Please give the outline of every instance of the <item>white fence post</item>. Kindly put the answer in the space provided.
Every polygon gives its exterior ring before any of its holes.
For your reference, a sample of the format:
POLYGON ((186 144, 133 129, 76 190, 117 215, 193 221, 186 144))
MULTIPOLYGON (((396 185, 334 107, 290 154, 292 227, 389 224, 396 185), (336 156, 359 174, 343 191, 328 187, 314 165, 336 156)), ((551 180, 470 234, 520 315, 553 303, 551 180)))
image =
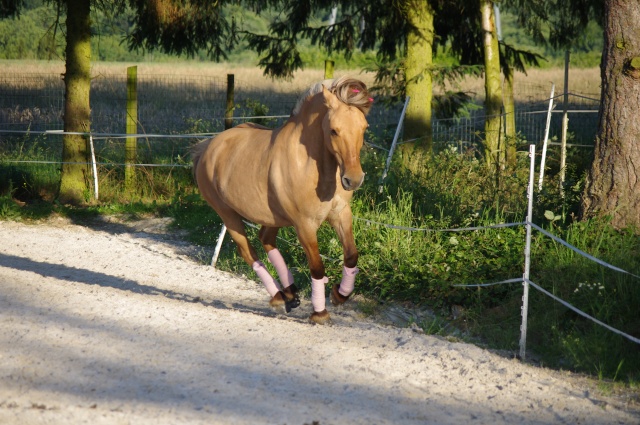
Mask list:
POLYGON ((522 318, 520 344, 520 359, 524 361, 526 354, 526 341, 527 325, 528 307, 529 289, 530 267, 530 257, 532 224, 532 212, 534 189, 535 152, 535 145, 531 144, 529 148, 530 164, 530 171, 529 182, 527 191, 528 203, 526 225, 525 264, 523 278, 523 292, 521 312, 522 318))
POLYGON ((546 161, 546 155, 548 143, 549 130, 550 126, 550 122, 553 108, 553 104, 555 88, 555 84, 552 84, 548 110, 545 130, 545 134, 543 142, 543 147, 541 159, 539 179, 539 190, 542 190, 545 163, 546 161))
POLYGON ((218 238, 217 242, 211 262, 211 266, 216 267, 216 265, 221 248, 226 232, 227 229, 225 224, 223 224, 221 231, 218 238))
POLYGON ((564 85, 563 112, 561 142, 560 178, 560 191, 562 196, 564 197, 564 187, 566 171, 566 157, 568 122, 568 102, 569 90, 568 92, 569 75, 570 51, 566 49, 565 56, 564 85))
POLYGON ((391 162, 392 158, 400 133, 401 127, 402 129, 405 114, 410 100, 410 96, 407 96, 405 102, 392 143, 383 173, 383 174, 380 180, 379 193, 382 193, 384 180, 387 176, 388 172, 391 162))
POLYGON ((95 152, 92 134, 89 134, 89 140, 91 156, 92 171, 94 180, 94 194, 95 200, 99 200, 99 196, 98 177, 95 155, 95 152))

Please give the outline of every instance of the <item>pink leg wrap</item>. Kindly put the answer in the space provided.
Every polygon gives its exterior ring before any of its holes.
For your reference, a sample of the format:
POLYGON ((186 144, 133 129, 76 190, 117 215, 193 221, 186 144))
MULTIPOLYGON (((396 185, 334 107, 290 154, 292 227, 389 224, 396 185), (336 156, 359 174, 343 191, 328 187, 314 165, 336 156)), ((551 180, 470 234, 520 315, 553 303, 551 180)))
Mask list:
POLYGON ((274 266, 278 274, 281 283, 283 288, 287 288, 294 283, 293 277, 291 271, 287 267, 285 262, 281 254, 277 248, 272 250, 267 253, 270 263, 274 266))
POLYGON ((269 273, 264 264, 260 261, 255 261, 252 265, 253 269, 261 280, 270 296, 272 297, 279 292, 278 284, 269 273))
POLYGON ((338 292, 342 295, 346 297, 350 295, 354 291, 355 278, 359 270, 357 267, 349 268, 343 265, 343 273, 342 278, 338 292))
POLYGON ((313 278, 311 279, 312 289, 312 302, 313 308, 315 312, 321 312, 326 309, 325 304, 326 300, 325 293, 325 285, 328 281, 328 278, 326 276, 321 279, 317 280, 313 278))

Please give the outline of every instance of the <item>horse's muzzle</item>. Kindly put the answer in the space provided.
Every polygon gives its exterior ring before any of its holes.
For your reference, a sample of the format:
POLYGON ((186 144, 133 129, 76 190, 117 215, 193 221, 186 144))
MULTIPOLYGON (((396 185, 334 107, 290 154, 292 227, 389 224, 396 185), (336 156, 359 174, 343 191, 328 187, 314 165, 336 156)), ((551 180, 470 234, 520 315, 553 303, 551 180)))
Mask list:
POLYGON ((347 176, 346 175, 341 177, 341 183, 343 188, 348 191, 353 191, 359 188, 362 184, 364 180, 365 174, 366 173, 362 173, 360 177, 355 179, 351 178, 347 176))

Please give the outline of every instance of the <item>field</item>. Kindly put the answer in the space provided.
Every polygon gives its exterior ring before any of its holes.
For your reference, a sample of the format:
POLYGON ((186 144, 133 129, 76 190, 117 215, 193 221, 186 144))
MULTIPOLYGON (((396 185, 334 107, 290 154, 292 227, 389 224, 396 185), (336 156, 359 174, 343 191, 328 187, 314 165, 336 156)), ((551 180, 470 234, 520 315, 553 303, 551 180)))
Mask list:
MULTIPOLYGON (((401 325, 415 323, 430 333, 443 335, 455 328, 457 336, 484 346, 516 352, 519 333, 521 286, 517 284, 478 289, 459 288, 452 285, 489 282, 522 276, 524 228, 486 230, 456 234, 400 231, 358 221, 355 225, 360 253, 358 291, 370 299, 371 313, 388 302, 427 308, 434 313, 430 317, 405 316, 401 325)), ((174 145, 149 138, 140 147, 145 163, 173 165, 167 168, 139 167, 136 190, 127 191, 122 188, 121 140, 105 140, 98 146, 100 202, 87 193, 88 207, 78 210, 53 203, 59 168, 56 164, 14 164, 15 159, 59 160, 59 150, 52 148, 52 137, 19 137, 0 139, 0 219, 38 219, 60 214, 75 219, 116 214, 123 217, 164 216, 172 218, 174 227, 203 249, 203 261, 208 261, 221 224, 219 218, 203 202, 192 183, 186 149, 191 141, 174 145), (160 152, 159 143, 170 153, 160 152)), ((488 172, 462 138, 445 138, 433 157, 399 151, 382 193, 377 190, 387 153, 374 146, 363 150, 362 161, 368 178, 354 199, 353 210, 357 217, 381 223, 429 229, 475 226, 524 220, 528 163, 525 152, 528 142, 540 143, 541 137, 533 135, 518 140, 521 154, 517 165, 497 177, 488 172)), ((638 346, 596 326, 539 294, 532 295, 529 347, 533 358, 545 365, 587 372, 604 379, 618 380, 635 389, 640 378, 638 346)), ((639 335, 640 323, 637 314, 640 292, 633 278, 616 274, 581 259, 546 238, 534 236, 532 279, 600 320, 633 335, 639 335)), ((640 268, 638 253, 640 242, 632 232, 616 232, 606 221, 578 221, 580 196, 591 153, 588 148, 570 148, 565 193, 559 193, 557 150, 551 147, 544 188, 536 193, 534 221, 589 253, 637 275, 640 268)), ((225 81, 227 73, 234 73, 237 81, 255 88, 251 93, 264 96, 243 100, 244 113, 250 115, 275 98, 295 99, 311 83, 322 79, 322 70, 308 70, 297 74, 292 82, 275 82, 262 76, 260 70, 205 63, 139 64, 138 73, 166 79, 152 91, 159 100, 176 103, 177 95, 202 96, 207 90, 202 81, 225 81), (189 91, 171 86, 171 81, 189 80, 189 91)), ((546 109, 551 82, 556 83, 556 94, 562 93, 563 71, 538 69, 516 76, 516 100, 532 119, 531 127, 542 133, 546 109)), ((378 146, 389 146, 395 125, 397 109, 385 109, 381 102, 374 104, 381 112, 368 118, 373 127, 388 119, 381 131, 369 134, 367 141, 378 146)), ((64 71, 61 63, 1 62, 2 75, 58 75, 64 71)), ((570 91, 591 97, 599 98, 599 71, 595 69, 571 69, 570 91)), ((297 282, 309 282, 306 262, 292 231, 282 230, 287 260, 295 269, 297 282)), ((321 250, 329 259, 327 266, 329 276, 339 275, 341 253, 334 234, 323 226, 320 236, 321 250)), ((168 110, 186 126, 182 132, 211 132, 216 124, 182 108, 168 110)), ((232 243, 225 242, 219 265, 225 270, 250 276, 252 272, 238 257, 232 243)), ((126 63, 95 64, 92 72, 99 87, 106 86, 106 75, 125 74, 126 63)), ((581 136, 583 112, 569 117, 573 140, 593 144, 593 128, 581 136)), ((480 79, 461 83, 459 88, 475 93, 481 103, 483 90, 480 79)), ((468 142, 478 142, 477 128, 483 120, 474 117, 468 142)), ((345 72, 371 83, 374 76, 351 70, 345 72)), ((98 123, 102 106, 95 105, 93 112, 98 123)), ((122 126, 122 118, 113 121, 122 126)))
MULTIPOLYGON (((223 129, 226 104, 227 73, 235 75, 235 123, 241 122, 241 117, 270 116, 286 117, 300 94, 313 83, 323 79, 323 71, 312 69, 298 72, 291 81, 273 80, 264 76, 260 69, 199 62, 155 63, 138 64, 139 134, 185 134, 217 132, 223 129)), ((0 125, 7 129, 36 131, 61 129, 64 88, 60 75, 65 71, 62 62, 4 61, 0 65, 0 125)), ((561 125, 563 71, 558 69, 530 70, 528 74, 516 74, 514 95, 516 104, 515 118, 519 144, 524 147, 529 143, 540 143, 544 134, 551 82, 555 83, 556 106, 551 122, 549 134, 552 143, 560 139, 561 125)), ((126 69, 129 64, 96 62, 92 69, 92 130, 98 133, 123 134, 126 96, 126 69)), ((465 149, 479 146, 484 124, 482 105, 484 92, 482 79, 472 78, 445 89, 463 91, 470 95, 475 105, 456 118, 442 117, 433 120, 433 138, 437 150, 452 145, 465 149)), ((576 69, 571 71, 570 87, 572 94, 569 99, 569 143, 592 146, 595 134, 599 93, 598 69, 576 69)), ((374 95, 378 101, 369 116, 371 143, 388 148, 396 128, 402 104, 389 104, 374 95)), ((176 156, 185 152, 175 140, 156 140, 152 150, 157 154, 163 150, 174 157, 159 162, 175 162, 176 156)), ((374 74, 354 70, 336 70, 336 76, 344 74, 359 77, 371 87, 374 83, 374 74)), ((98 147, 104 157, 102 162, 122 162, 119 158, 108 155, 110 146, 119 143, 115 138, 98 147)), ((260 120, 261 124, 279 126, 285 118, 260 120)), ((61 139, 49 137, 48 143, 59 143, 61 139)), ((435 87, 435 95, 442 95, 443 88, 435 87)))
MULTIPOLYGON (((94 62, 92 66, 92 74, 95 78, 102 74, 126 73, 126 66, 137 65, 139 74, 169 75, 174 76, 195 76, 225 78, 227 74, 234 74, 237 80, 248 81, 257 86, 267 88, 277 93, 300 94, 312 84, 323 79, 324 71, 320 69, 308 69, 296 72, 292 81, 275 80, 264 76, 261 70, 255 67, 239 67, 232 64, 204 62, 150 63, 94 62)), ((516 87, 520 85, 540 88, 541 92, 548 94, 551 83, 555 83, 557 94, 562 93, 564 88, 564 70, 559 68, 551 69, 532 69, 525 74, 516 72, 515 81, 516 87)), ((2 60, 0 64, 0 69, 4 75, 47 74, 57 75, 64 73, 64 63, 59 61, 2 60)), ((570 70, 569 89, 573 92, 596 97, 600 96, 600 70, 596 68, 577 68, 570 70)), ((459 83, 459 89, 482 95, 484 91, 483 80, 479 78, 471 78, 459 83)), ((374 73, 357 70, 342 70, 336 69, 335 76, 347 75, 356 76, 371 86, 374 80, 374 73)), ((516 101, 526 101, 530 91, 516 89, 515 94, 516 101)))

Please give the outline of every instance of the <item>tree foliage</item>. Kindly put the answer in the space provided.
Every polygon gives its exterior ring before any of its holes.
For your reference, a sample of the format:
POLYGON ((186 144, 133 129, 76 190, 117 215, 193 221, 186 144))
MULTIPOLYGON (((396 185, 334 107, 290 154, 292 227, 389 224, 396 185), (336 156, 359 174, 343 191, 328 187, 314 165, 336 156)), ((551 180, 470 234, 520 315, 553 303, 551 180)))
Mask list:
POLYGON ((20 15, 20 12, 24 4, 24 0, 0 0, 0 18, 17 17, 20 15))
POLYGON ((583 38, 584 32, 590 21, 595 21, 602 25, 604 13, 604 3, 600 0, 507 0, 503 2, 505 8, 516 14, 519 23, 533 38, 535 42, 544 45, 548 44, 555 49, 569 50, 578 40, 583 38))
POLYGON ((166 53, 173 54, 184 54, 193 57, 201 48, 205 48, 210 56, 216 60, 224 59, 237 42, 235 19, 224 14, 222 1, 196 0, 183 1, 169 0, 129 0, 130 6, 134 9, 133 20, 133 29, 126 39, 130 49, 143 49, 148 51, 161 50, 166 53))
POLYGON ((262 55, 259 65, 265 69, 265 74, 274 77, 290 78, 296 70, 303 66, 299 46, 301 39, 309 39, 311 43, 322 47, 330 54, 335 52, 350 58, 356 50, 369 50, 376 49, 380 59, 385 60, 394 59, 404 45, 408 24, 402 13, 401 2, 390 1, 376 2, 341 2, 338 8, 338 17, 334 22, 318 20, 318 16, 327 16, 336 2, 324 0, 309 2, 301 2, 293 0, 282 1, 281 13, 272 21, 266 34, 243 32, 250 47, 262 55))

